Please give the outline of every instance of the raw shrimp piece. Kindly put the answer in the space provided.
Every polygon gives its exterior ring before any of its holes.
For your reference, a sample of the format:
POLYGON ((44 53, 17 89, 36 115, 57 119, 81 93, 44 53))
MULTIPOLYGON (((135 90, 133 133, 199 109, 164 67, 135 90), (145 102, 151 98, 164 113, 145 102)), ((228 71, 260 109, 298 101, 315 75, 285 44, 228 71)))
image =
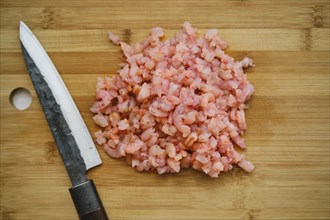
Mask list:
POLYGON ((108 126, 109 123, 107 119, 104 115, 100 114, 96 115, 93 117, 94 122, 101 127, 105 127, 108 126))
POLYGON ((203 164, 207 164, 209 161, 209 159, 203 155, 201 154, 197 154, 196 159, 197 160, 201 163, 203 164))
POLYGON ((186 138, 184 143, 187 147, 191 147, 198 138, 197 133, 195 132, 191 132, 187 138, 186 138))
POLYGON ((242 169, 249 173, 250 173, 254 170, 254 166, 251 162, 244 159, 242 159, 238 164, 242 169))
POLYGON ((177 172, 181 171, 180 170, 180 162, 175 160, 176 159, 170 158, 166 160, 168 161, 167 162, 172 171, 177 172))
POLYGON ((176 135, 175 134, 177 131, 176 127, 172 125, 166 124, 163 125, 161 130, 166 134, 170 136, 176 135))
POLYGON ((246 68, 250 66, 254 66, 254 65, 251 58, 245 57, 244 59, 240 61, 241 66, 244 68, 246 68))
POLYGON ((119 45, 119 44, 121 41, 119 37, 113 33, 111 32, 109 32, 109 40, 111 40, 114 44, 119 45))
POLYGON ((246 127, 245 114, 243 110, 238 110, 236 113, 238 125, 239 125, 240 129, 245 130, 246 130, 246 127))
POLYGON ((137 97, 137 98, 138 101, 142 101, 146 99, 150 96, 150 85, 149 85, 146 83, 144 83, 141 87, 141 88, 137 97))
POLYGON ((101 145, 105 143, 106 143, 107 140, 106 139, 104 136, 104 135, 100 129, 99 131, 95 132, 94 136, 97 143, 97 144, 101 145))
POLYGON ((149 128, 142 133, 140 137, 142 141, 146 141, 150 139, 155 132, 155 129, 152 127, 149 128))
POLYGON ((124 119, 118 122, 118 129, 121 130, 125 130, 130 126, 128 120, 126 119, 124 119))
POLYGON ((170 158, 174 158, 176 155, 176 149, 174 145, 175 144, 169 143, 166 144, 166 149, 167 153, 170 158))
POLYGON ((136 139, 134 140, 135 141, 127 145, 125 149, 126 153, 130 154, 134 154, 137 151, 141 149, 144 144, 144 142, 140 140, 140 139, 136 137, 136 139))

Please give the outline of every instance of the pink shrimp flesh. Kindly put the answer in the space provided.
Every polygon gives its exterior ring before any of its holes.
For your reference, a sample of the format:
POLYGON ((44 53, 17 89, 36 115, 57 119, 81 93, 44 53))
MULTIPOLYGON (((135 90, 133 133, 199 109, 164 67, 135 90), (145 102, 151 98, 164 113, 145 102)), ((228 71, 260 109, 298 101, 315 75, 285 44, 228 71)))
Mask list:
POLYGON ((183 168, 191 167, 203 172, 212 177, 218 177, 220 173, 229 171, 236 165, 249 173, 254 170, 254 165, 235 150, 235 146, 245 149, 246 145, 242 136, 247 128, 245 117, 246 103, 254 92, 254 88, 244 73, 244 69, 253 66, 252 59, 246 57, 240 61, 236 61, 224 51, 228 45, 220 38, 216 29, 208 30, 203 37, 197 38, 197 29, 193 28, 189 22, 184 22, 183 29, 173 38, 163 41, 164 29, 157 27, 152 29, 150 35, 142 41, 130 45, 110 31, 109 38, 114 44, 120 46, 125 58, 117 75, 112 77, 98 78, 96 89, 96 101, 90 110, 94 113, 93 120, 101 129, 95 133, 95 141, 112 157, 116 158, 125 157, 130 165, 138 171, 147 171, 156 170, 159 174, 179 172, 183 168))

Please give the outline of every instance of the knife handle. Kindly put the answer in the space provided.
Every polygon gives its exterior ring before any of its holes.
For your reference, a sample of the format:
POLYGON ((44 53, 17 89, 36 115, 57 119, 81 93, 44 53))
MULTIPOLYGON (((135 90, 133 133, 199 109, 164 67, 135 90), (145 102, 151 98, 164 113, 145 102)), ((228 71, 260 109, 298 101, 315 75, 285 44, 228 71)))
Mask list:
POLYGON ((78 214, 80 220, 109 220, 109 219, 99 196, 94 183, 93 180, 88 180, 80 184, 69 189, 70 193, 78 214))

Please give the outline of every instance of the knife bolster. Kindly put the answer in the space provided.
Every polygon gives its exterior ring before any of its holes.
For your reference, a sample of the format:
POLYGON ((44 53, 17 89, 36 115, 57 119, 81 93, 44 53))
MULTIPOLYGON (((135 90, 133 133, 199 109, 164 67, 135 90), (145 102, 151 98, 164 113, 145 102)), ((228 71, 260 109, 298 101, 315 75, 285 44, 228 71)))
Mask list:
POLYGON ((91 214, 94 212, 98 212, 103 209, 105 216, 106 217, 96 218, 99 219, 108 219, 105 212, 101 201, 95 186, 92 179, 87 181, 81 184, 73 187, 69 189, 70 193, 80 219, 83 219, 84 216, 91 214))

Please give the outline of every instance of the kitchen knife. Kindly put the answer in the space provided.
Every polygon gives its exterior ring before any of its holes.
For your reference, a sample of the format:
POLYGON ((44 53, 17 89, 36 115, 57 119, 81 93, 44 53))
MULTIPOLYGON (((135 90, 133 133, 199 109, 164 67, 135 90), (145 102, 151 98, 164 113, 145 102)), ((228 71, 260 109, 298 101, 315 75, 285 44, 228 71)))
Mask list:
POLYGON ((83 120, 71 96, 53 63, 42 46, 29 28, 21 20, 20 25, 20 40, 25 62, 31 79, 51 131, 72 184, 72 186, 69 190, 80 220, 107 220, 108 218, 93 181, 88 179, 86 175, 86 171, 102 163, 93 141, 83 120))

